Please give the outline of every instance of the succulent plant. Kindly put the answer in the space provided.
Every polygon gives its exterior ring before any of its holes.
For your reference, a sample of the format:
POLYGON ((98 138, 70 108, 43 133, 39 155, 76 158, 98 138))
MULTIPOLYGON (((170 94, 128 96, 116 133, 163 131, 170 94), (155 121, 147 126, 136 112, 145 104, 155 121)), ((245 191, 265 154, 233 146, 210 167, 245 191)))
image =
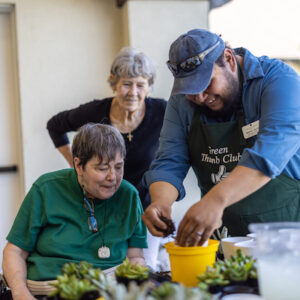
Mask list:
POLYGON ((225 259, 224 262, 218 262, 221 266, 223 274, 224 274, 225 278, 227 278, 231 281, 245 281, 249 278, 257 278, 257 275, 256 260, 254 259, 250 256, 245 255, 240 249, 238 249, 235 256, 231 256, 231 258, 229 259, 225 259))
POLYGON ((115 275, 118 277, 124 277, 130 279, 143 280, 148 279, 149 275, 149 269, 148 267, 137 264, 131 264, 128 258, 126 258, 121 265, 119 265, 115 271, 115 275))
POLYGON ((225 279, 224 274, 221 273, 221 269, 220 265, 215 265, 215 267, 212 267, 208 266, 207 269, 205 273, 197 276, 200 282, 199 285, 199 289, 207 291, 210 286, 221 286, 229 284, 230 282, 229 280, 225 279))
POLYGON ((114 279, 105 275, 100 269, 94 269, 92 265, 83 261, 78 264, 72 263, 65 264, 61 269, 62 275, 57 276, 57 283, 50 284, 56 288, 55 292, 51 292, 49 296, 53 296, 58 295, 63 299, 79 299, 85 292, 97 290, 102 294, 102 291, 106 291, 112 286, 116 284, 114 279))
POLYGON ((251 257, 246 255, 238 248, 237 254, 229 259, 221 260, 217 261, 212 267, 207 267, 206 273, 196 276, 199 280, 199 288, 203 290, 209 290, 209 287, 219 285, 226 285, 232 282, 240 282, 245 281, 250 278, 253 279, 257 279, 257 275, 256 260, 251 257))
POLYGON ((89 291, 97 290, 95 289, 97 288, 86 279, 79 279, 74 275, 69 276, 66 274, 63 275, 57 277, 57 283, 55 283, 51 284, 55 287, 56 287, 56 291, 51 293, 49 296, 59 295, 61 298, 66 299, 72 299, 76 300, 80 299, 83 294, 89 291))
POLYGON ((163 284, 158 287, 154 288, 150 293, 150 297, 146 299, 149 300, 183 300, 181 299, 188 300, 207 300, 211 299, 211 297, 208 293, 204 292, 197 288, 186 287, 180 284, 170 283, 172 282, 164 282, 163 284))
POLYGON ((138 286, 134 281, 129 284, 128 288, 121 284, 117 284, 110 286, 108 290, 101 293, 105 300, 148 300, 147 296, 150 286, 149 282, 146 282, 140 286, 138 286))

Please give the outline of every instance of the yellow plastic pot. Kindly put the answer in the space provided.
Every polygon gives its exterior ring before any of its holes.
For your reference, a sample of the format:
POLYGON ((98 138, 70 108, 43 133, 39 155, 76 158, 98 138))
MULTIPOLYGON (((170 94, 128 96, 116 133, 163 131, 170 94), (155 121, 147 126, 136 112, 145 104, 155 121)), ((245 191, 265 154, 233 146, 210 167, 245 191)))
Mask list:
POLYGON ((216 253, 218 249, 219 242, 215 240, 208 240, 208 245, 204 247, 200 246, 190 247, 181 247, 174 244, 174 242, 165 243, 165 247, 169 255, 170 260, 171 272, 172 281, 179 282, 186 286, 191 287, 197 286, 198 282, 197 275, 202 274, 206 271, 207 266, 212 266, 216 259, 216 253))

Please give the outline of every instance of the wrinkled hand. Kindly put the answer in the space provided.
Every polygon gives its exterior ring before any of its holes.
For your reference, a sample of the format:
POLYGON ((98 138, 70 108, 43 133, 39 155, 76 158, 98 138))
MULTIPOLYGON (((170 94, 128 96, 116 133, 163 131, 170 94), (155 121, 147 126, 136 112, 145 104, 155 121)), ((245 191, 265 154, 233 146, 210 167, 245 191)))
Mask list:
POLYGON ((206 196, 204 196, 200 201, 190 207, 186 213, 179 226, 177 235, 176 240, 177 244, 181 246, 194 246, 201 245, 212 235, 213 231, 217 228, 220 223, 223 213, 224 207, 217 202, 213 199, 206 196))
POLYGON ((158 217, 163 216, 169 219, 170 219, 171 211, 171 207, 165 204, 157 203, 151 203, 147 208, 142 216, 142 219, 145 224, 152 235, 162 237, 164 236, 163 232, 159 231, 155 228, 155 226, 164 230, 167 229, 167 225, 158 217))

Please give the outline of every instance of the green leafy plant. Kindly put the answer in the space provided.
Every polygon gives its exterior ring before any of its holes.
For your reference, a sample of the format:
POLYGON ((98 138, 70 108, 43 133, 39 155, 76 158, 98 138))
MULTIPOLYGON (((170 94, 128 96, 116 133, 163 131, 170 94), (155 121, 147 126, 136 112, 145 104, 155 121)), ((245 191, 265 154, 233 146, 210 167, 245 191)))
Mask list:
POLYGON ((249 278, 253 279, 257 279, 257 275, 256 260, 251 257, 246 255, 239 249, 238 249, 235 256, 231 256, 231 259, 220 260, 216 262, 212 267, 208 267, 205 273, 197 276, 199 283, 199 288, 207 291, 210 287, 220 285, 226 285, 232 282, 242 282, 248 280, 249 278))
POLYGON ((132 281, 127 288, 122 284, 117 284, 110 286, 108 290, 102 293, 102 298, 103 296, 105 300, 148 300, 148 296, 147 295, 149 291, 150 287, 150 283, 146 282, 140 286, 135 283, 137 282, 132 281))
POLYGON ((94 269, 92 265, 83 261, 78 264, 72 263, 65 264, 61 269, 62 275, 57 276, 57 283, 50 284, 56 288, 55 292, 51 292, 49 296, 53 296, 58 295, 64 299, 79 299, 86 292, 96 290, 100 291, 100 295, 104 291, 108 290, 115 282, 112 282, 112 279, 108 277, 99 269, 94 269))
POLYGON ((208 266, 206 272, 203 274, 197 276, 200 282, 199 285, 200 289, 205 290, 207 291, 210 286, 222 286, 227 285, 231 282, 227 279, 225 279, 224 274, 221 273, 221 266, 217 264, 213 267, 208 266))
POLYGON ((257 278, 257 274, 256 261, 253 257, 245 255, 240 249, 238 249, 235 256, 231 256, 231 258, 230 259, 226 259, 222 262, 221 260, 219 263, 221 267, 222 273, 224 274, 225 278, 227 278, 231 281, 244 281, 248 279, 249 278, 257 278))
POLYGON ((80 297, 86 292, 96 290, 96 287, 87 280, 85 279, 79 279, 74 275, 69 276, 65 274, 57 277, 57 283, 55 283, 51 284, 55 287, 56 287, 56 291, 50 294, 49 296, 59 295, 61 298, 66 299, 72 299, 76 300, 81 298, 80 297))
POLYGON ((115 271, 115 275, 118 277, 124 277, 129 279, 144 280, 148 279, 149 277, 149 269, 148 267, 137 264, 131 264, 128 258, 126 258, 121 265, 119 265, 117 269, 115 271))
POLYGON ((181 299, 190 300, 207 300, 211 299, 211 297, 208 293, 204 292, 197 288, 192 288, 186 287, 180 284, 177 284, 169 282, 165 282, 161 285, 153 289, 150 294, 149 300, 183 300, 181 299))

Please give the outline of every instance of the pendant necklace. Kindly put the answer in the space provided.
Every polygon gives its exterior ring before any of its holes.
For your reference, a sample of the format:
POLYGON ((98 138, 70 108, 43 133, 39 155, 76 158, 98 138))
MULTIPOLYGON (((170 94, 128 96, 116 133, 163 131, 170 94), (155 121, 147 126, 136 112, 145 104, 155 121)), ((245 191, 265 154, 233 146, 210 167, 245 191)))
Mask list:
POLYGON ((132 140, 133 136, 131 132, 132 131, 130 131, 127 136, 127 137, 130 143, 132 140))
POLYGON ((103 237, 100 232, 99 230, 99 233, 101 237, 102 242, 102 246, 98 249, 98 257, 101 259, 105 258, 109 258, 110 256, 110 250, 105 244, 105 234, 106 216, 106 200, 103 201, 105 201, 104 206, 104 216, 103 233, 103 237))
MULTIPOLYGON (((98 226, 97 221, 94 214, 95 211, 94 206, 94 201, 91 199, 87 199, 85 192, 82 184, 82 188, 84 197, 84 206, 87 211, 90 215, 88 218, 88 222, 89 230, 95 233, 98 232, 98 226)), ((103 231, 103 236, 99 230, 99 234, 102 241, 102 245, 101 246, 98 250, 98 257, 101 259, 110 257, 110 250, 105 244, 105 235, 106 215, 106 202, 104 202, 104 206, 103 231)))

